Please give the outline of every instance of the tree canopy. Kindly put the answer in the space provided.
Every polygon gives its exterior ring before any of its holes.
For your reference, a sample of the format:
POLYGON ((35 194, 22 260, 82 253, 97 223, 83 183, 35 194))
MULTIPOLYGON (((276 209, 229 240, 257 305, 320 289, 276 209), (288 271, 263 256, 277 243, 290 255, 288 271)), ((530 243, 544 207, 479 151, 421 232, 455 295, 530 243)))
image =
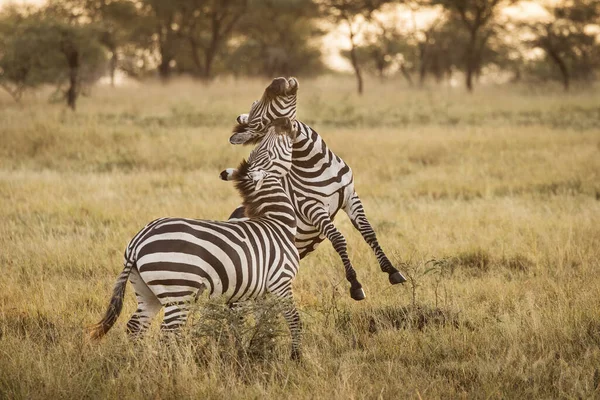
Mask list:
POLYGON ((166 80, 181 73, 207 82, 217 76, 245 76, 316 75, 328 70, 322 59, 323 38, 331 29, 340 29, 350 46, 339 50, 349 63, 356 78, 358 94, 364 90, 364 74, 375 74, 382 80, 399 73, 409 85, 453 80, 456 75, 463 75, 466 89, 472 91, 481 76, 490 71, 511 75, 513 80, 559 80, 567 91, 575 81, 589 82, 595 79, 600 68, 600 2, 593 0, 566 0, 545 6, 548 19, 509 21, 502 13, 506 6, 517 4, 518 0, 160 0, 50 0, 42 6, 7 5, 0 9, 0 86, 18 102, 26 91, 44 85, 55 85, 70 107, 74 110, 79 92, 105 75, 114 84, 117 71, 139 80, 154 75, 166 80), (435 16, 428 24, 416 24, 415 14, 424 10, 432 11, 435 16), (405 20, 390 17, 395 15, 404 15, 405 20))

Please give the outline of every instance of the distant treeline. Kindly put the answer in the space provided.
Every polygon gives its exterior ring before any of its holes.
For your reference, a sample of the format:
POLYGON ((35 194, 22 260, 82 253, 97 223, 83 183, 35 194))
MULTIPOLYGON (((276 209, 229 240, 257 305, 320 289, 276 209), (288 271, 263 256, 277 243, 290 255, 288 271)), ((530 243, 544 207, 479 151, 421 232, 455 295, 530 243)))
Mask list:
POLYGON ((182 73, 205 81, 221 75, 246 76, 317 75, 328 71, 322 60, 322 37, 331 30, 341 26, 351 48, 342 52, 352 65, 359 93, 363 92, 363 73, 373 73, 383 78, 396 74, 403 76, 410 85, 422 85, 430 78, 438 82, 451 79, 457 72, 464 76, 466 88, 472 90, 479 76, 488 71, 509 75, 512 80, 544 81, 559 80, 567 91, 573 81, 592 81, 600 67, 600 3, 596 0, 566 0, 547 7, 548 16, 540 21, 508 21, 500 12, 504 7, 519 3, 515 0, 419 0, 409 1, 363 0, 51 0, 42 6, 8 5, 0 10, 0 85, 18 101, 26 90, 45 84, 57 85, 56 97, 65 99, 70 107, 75 108, 77 97, 86 86, 107 75, 113 83, 118 70, 135 79, 156 75, 165 80, 182 73), (395 18, 398 7, 413 15, 430 9, 435 18, 424 27, 395 18))

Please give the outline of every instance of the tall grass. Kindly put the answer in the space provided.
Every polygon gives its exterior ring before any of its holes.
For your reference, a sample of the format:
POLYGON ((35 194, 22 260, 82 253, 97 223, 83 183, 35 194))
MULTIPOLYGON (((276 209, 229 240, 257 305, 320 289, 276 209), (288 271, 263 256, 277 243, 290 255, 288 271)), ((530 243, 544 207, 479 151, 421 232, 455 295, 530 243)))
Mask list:
POLYGON ((169 84, 95 89, 92 98, 83 98, 75 114, 31 94, 20 107, 0 98, 0 398, 201 398, 600 398, 600 108, 592 93, 529 92, 521 88, 484 88, 469 96, 456 89, 410 90, 392 81, 382 86, 373 81, 363 99, 354 95, 351 81, 328 78, 301 82, 298 115, 322 135, 330 147, 353 167, 357 188, 384 249, 411 279, 404 286, 390 286, 369 249, 344 215, 335 221, 348 240, 350 254, 368 298, 359 304, 350 300, 341 262, 328 242, 303 261, 294 289, 305 327, 303 362, 288 361, 289 337, 280 318, 237 320, 235 314, 212 303, 204 304, 182 339, 163 338, 155 327, 146 340, 130 343, 125 334, 125 322, 136 306, 129 288, 122 317, 102 342, 89 343, 82 328, 100 319, 121 266, 123 247, 143 224, 161 215, 224 219, 240 201, 233 187, 216 177, 222 169, 236 165, 250 150, 227 144, 236 115, 247 110, 269 82, 257 81, 225 81, 207 85, 185 81, 169 84), (247 337, 261 331, 266 347, 251 347, 247 337))

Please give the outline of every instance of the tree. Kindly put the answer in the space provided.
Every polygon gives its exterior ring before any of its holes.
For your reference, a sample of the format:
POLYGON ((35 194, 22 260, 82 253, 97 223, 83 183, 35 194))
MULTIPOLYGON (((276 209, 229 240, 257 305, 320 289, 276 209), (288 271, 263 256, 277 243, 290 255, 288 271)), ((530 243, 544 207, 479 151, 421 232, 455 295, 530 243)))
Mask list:
POLYGON ((42 40, 47 45, 51 52, 57 51, 62 57, 62 62, 58 61, 53 67, 59 83, 66 79, 68 84, 65 94, 67 104, 72 110, 76 110, 76 102, 84 83, 89 82, 94 82, 101 77, 105 69, 106 56, 100 41, 100 31, 98 26, 83 19, 79 13, 67 7, 65 2, 51 1, 41 12, 47 30, 46 35, 42 40))
MULTIPOLYGON (((364 60, 365 66, 369 69, 374 70, 379 78, 383 80, 386 74, 396 66, 411 87, 413 82, 410 70, 415 66, 415 42, 413 36, 402 31, 398 28, 403 25, 394 18, 387 21, 374 17, 372 21, 375 29, 365 33, 364 37, 366 44, 357 47, 357 53, 359 60, 364 60)), ((350 59, 350 52, 347 51, 342 54, 350 59)))
POLYGON ((18 8, 13 5, 5 7, 0 15, 0 86, 18 102, 26 90, 34 88, 48 80, 47 71, 44 67, 46 62, 46 48, 39 45, 39 41, 31 39, 38 39, 44 30, 36 19, 29 16, 34 10, 27 8, 18 8))
POLYGON ((100 43, 109 51, 109 75, 112 87, 115 83, 115 73, 118 68, 126 69, 121 60, 127 57, 135 56, 136 52, 128 53, 128 49, 132 48, 143 51, 151 49, 152 38, 151 20, 138 11, 135 3, 129 0, 61 0, 73 14, 79 13, 82 17, 88 18, 98 29, 100 43))
POLYGON ((17 101, 24 90, 46 83, 61 85, 66 82, 68 87, 64 93, 67 105, 75 111, 77 98, 83 84, 97 80, 102 74, 105 64, 105 54, 98 38, 98 32, 93 25, 84 23, 58 4, 51 3, 40 10, 32 10, 22 13, 10 13, 3 16, 1 26, 10 27, 9 31, 2 29, 3 50, 0 56, 0 64, 2 71, 0 78, 5 86, 17 101))
POLYGON ((316 4, 311 0, 255 0, 250 3, 247 14, 238 22, 234 35, 234 41, 240 45, 233 46, 227 61, 227 65, 235 74, 260 75, 268 77, 298 75, 309 75, 322 72, 325 68, 321 60, 321 52, 318 41, 324 33, 317 25, 319 10, 316 4))
POLYGON ((155 50, 158 56, 158 65, 157 69, 161 79, 166 80, 171 76, 172 68, 177 53, 178 39, 176 30, 179 26, 178 21, 179 18, 178 11, 180 0, 141 0, 138 4, 139 9, 138 11, 144 18, 151 33, 153 50, 155 50))
MULTIPOLYGON (((492 22, 496 12, 502 0, 432 0, 430 4, 438 4, 443 6, 450 13, 450 17, 459 20, 468 34, 468 38, 464 53, 464 61, 465 81, 466 87, 469 92, 473 91, 473 77, 480 67, 482 59, 482 54, 493 32, 492 22)), ((514 0, 510 0, 507 2, 514 2, 514 0)))
POLYGON ((565 92, 569 90, 572 79, 590 80, 593 76, 594 70, 600 67, 600 46, 597 42, 596 37, 593 33, 586 29, 588 25, 600 24, 600 3, 589 0, 574 0, 567 3, 563 3, 549 9, 551 16, 550 20, 528 24, 529 29, 534 38, 528 42, 532 48, 539 48, 544 51, 547 59, 550 63, 554 64, 559 74, 565 92))
POLYGON ((364 27, 364 26, 371 18, 372 14, 384 4, 390 2, 386 0, 326 0, 322 2, 324 14, 337 24, 345 24, 348 29, 348 36, 350 43, 349 57, 357 80, 357 86, 358 94, 362 96, 363 90, 363 81, 359 59, 357 37, 364 27))
POLYGON ((188 43, 194 67, 194 74, 206 80, 212 78, 214 62, 239 21, 246 13, 248 0, 190 0, 180 2, 181 24, 178 34, 188 43))
POLYGON ((426 28, 421 30, 418 34, 418 44, 419 85, 423 86, 428 74, 433 75, 438 82, 442 80, 444 76, 450 77, 453 69, 459 67, 462 59, 461 55, 464 51, 466 41, 456 20, 451 18, 447 15, 443 14, 437 18, 426 28))

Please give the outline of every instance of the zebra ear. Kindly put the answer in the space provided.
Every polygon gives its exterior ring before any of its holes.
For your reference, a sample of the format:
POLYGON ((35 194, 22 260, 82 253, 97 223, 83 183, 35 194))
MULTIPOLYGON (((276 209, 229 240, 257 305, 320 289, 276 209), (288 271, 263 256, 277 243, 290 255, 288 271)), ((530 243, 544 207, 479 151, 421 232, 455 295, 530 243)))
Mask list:
POLYGON ((249 114, 240 114, 236 119, 237 123, 241 125, 245 125, 248 124, 249 114))
POLYGON ((253 135, 248 132, 234 132, 232 136, 230 137, 229 142, 232 144, 245 144, 252 139, 253 139, 253 135))
POLYGON ((220 173, 220 178, 221 180, 228 181, 233 180, 233 176, 237 173, 237 169, 231 168, 226 168, 228 169, 224 170, 220 173))
MULTIPOLYGON (((252 143, 252 140, 256 137, 248 129, 248 124, 238 124, 233 127, 233 133, 229 140, 231 144, 243 144, 252 143)), ((239 119, 241 117, 241 116, 237 118, 239 119)))

